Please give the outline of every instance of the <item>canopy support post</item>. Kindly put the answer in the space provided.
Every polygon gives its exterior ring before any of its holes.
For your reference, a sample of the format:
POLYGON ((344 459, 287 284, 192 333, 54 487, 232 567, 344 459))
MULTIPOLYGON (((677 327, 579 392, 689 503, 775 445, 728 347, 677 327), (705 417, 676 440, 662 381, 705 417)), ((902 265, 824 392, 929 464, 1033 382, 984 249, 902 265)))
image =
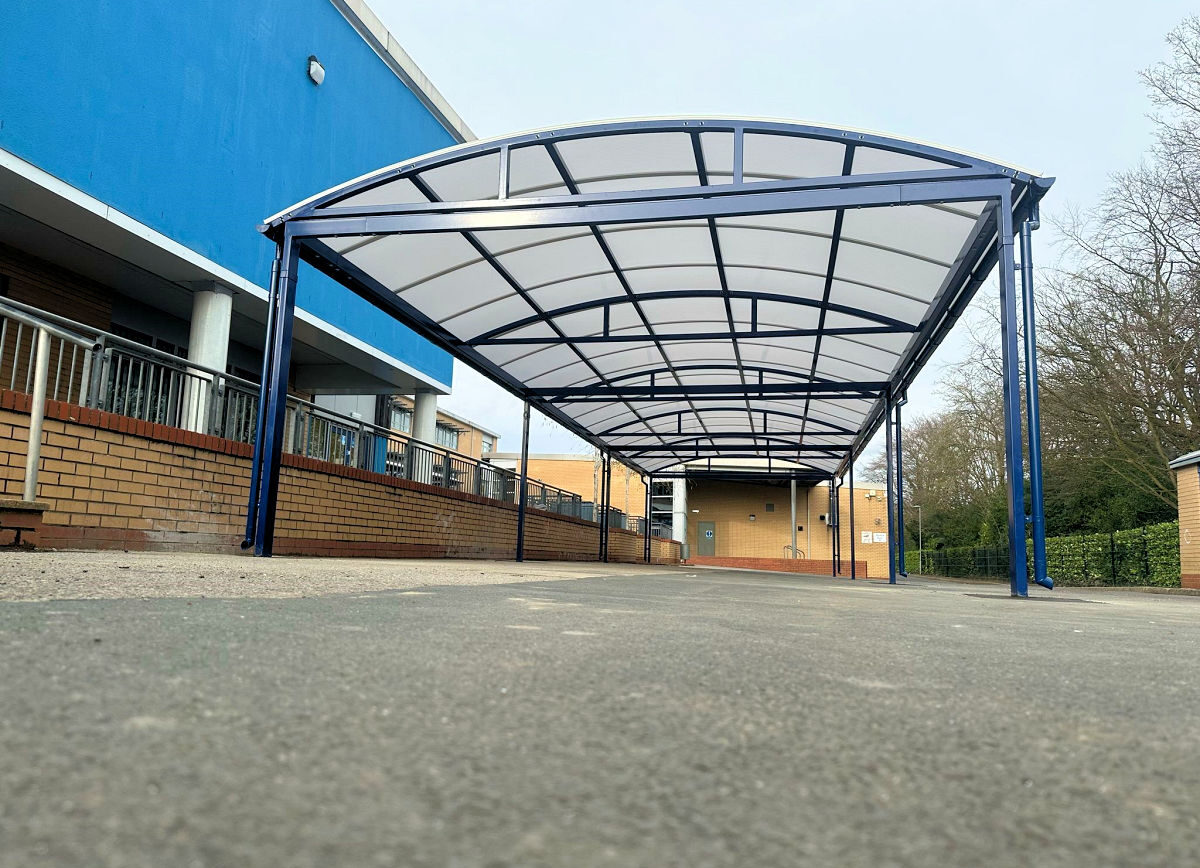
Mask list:
POLYGON ((603 485, 602 498, 600 548, 600 560, 605 563, 609 562, 609 533, 611 496, 611 453, 606 451, 603 456, 603 470, 602 477, 603 485))
POLYGON ((515 561, 524 562, 524 547, 528 490, 528 457, 530 414, 530 404, 527 399, 524 403, 522 427, 521 455, 519 481, 517 528, 515 561))
POLYGON ((257 512, 260 493, 260 478, 262 463, 264 430, 266 414, 266 402, 263 398, 262 389, 270 381, 272 370, 271 364, 274 323, 278 301, 278 280, 282 254, 282 243, 278 243, 271 267, 265 336, 260 379, 260 392, 257 408, 248 500, 245 535, 241 545, 243 551, 254 545, 256 536, 257 512))
POLYGON ((831 565, 831 577, 837 577, 837 526, 836 479, 832 474, 828 480, 829 488, 829 502, 827 516, 827 525, 831 532, 830 543, 831 565))
POLYGON ((261 454, 257 496, 254 542, 256 556, 268 558, 272 555, 281 460, 285 430, 287 403, 287 385, 290 359, 299 259, 297 246, 290 231, 285 230, 283 242, 279 247, 276 298, 277 310, 271 324, 271 332, 267 334, 264 352, 270 355, 270 375, 260 386, 259 406, 264 406, 261 454))
POLYGON ((1046 557, 1039 396, 1037 361, 1035 301, 1033 277, 1031 230, 1039 226, 1038 209, 1035 204, 1031 217, 1022 222, 1020 234, 1021 252, 1021 279, 1023 300, 1026 406, 1026 419, 1029 448, 1029 468, 1033 548, 1033 579, 1036 584, 1052 589, 1054 583, 1048 578, 1046 557))
POLYGON ((1000 198, 998 210, 998 256, 1000 291, 1005 445, 1008 518, 1010 591, 1013 597, 1028 597, 1027 563, 1025 541, 1025 521, 1018 343, 1013 221, 1011 191, 1006 187, 1000 198))
POLYGON ((904 491, 902 408, 908 403, 906 394, 895 404, 895 413, 896 481, 897 485, 896 506, 898 570, 900 576, 907 578, 908 574, 906 562, 906 528, 904 516, 904 491))
POLYGON ((851 563, 851 580, 857 580, 856 561, 856 539, 855 510, 854 471, 853 454, 848 464, 849 490, 850 555, 851 563))
POLYGON ((653 476, 647 476, 644 481, 646 488, 645 509, 644 538, 644 559, 647 564, 651 563, 652 508, 652 496, 653 476))
POLYGON ((796 513, 797 509, 797 485, 796 480, 793 475, 790 481, 790 494, 791 538, 791 555, 794 560, 797 556, 796 550, 797 544, 797 517, 796 513))
POLYGON ((896 584, 897 578, 896 562, 894 509, 893 496, 894 461, 893 444, 893 425, 892 400, 890 393, 885 397, 885 444, 887 519, 888 577, 889 584, 896 584))

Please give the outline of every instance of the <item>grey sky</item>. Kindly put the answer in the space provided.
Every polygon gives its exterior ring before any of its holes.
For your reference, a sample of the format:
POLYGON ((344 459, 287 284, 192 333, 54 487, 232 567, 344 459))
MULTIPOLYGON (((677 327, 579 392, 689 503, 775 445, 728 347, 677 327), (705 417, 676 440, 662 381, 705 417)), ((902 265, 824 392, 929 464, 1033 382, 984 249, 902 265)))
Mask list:
MULTIPOLYGON (((809 120, 876 130, 996 157, 1059 178, 1043 209, 1051 216, 1068 206, 1087 207, 1098 197, 1111 173, 1136 164, 1152 140, 1149 105, 1137 71, 1165 57, 1164 35, 1195 8, 1180 0, 982 3, 971 0, 728 2, 669 0, 609 0, 603 3, 470 0, 369 0, 377 14, 477 134, 483 138, 531 128, 606 118, 672 114, 731 114, 809 120)), ((519 449, 520 402, 465 367, 456 365, 454 393, 443 406, 498 430, 505 450, 519 449)), ((962 356, 962 342, 949 339, 910 392, 909 415, 936 410, 938 372, 962 356)), ((587 449, 578 439, 536 414, 531 446, 535 451, 558 452, 587 449)), ((1055 259, 1052 229, 1034 236, 1042 265, 1055 259)), ((995 292, 985 287, 975 303, 990 302, 995 292)))

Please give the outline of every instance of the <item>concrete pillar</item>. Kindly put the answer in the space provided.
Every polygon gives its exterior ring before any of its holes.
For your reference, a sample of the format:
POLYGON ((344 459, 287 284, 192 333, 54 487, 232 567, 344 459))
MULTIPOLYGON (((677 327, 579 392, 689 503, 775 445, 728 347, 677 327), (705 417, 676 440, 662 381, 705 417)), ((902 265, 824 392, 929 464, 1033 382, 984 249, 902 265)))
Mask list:
MULTIPOLYGON (((234 291, 214 281, 193 283, 193 297, 188 352, 188 360, 224 373, 228 361, 229 339, 234 291)), ((183 420, 184 428, 201 433, 208 433, 210 387, 209 375, 196 370, 184 387, 183 420)))
POLYGON ((436 437, 437 394, 430 391, 418 390, 414 396, 414 407, 412 423, 412 437, 428 444, 435 444, 436 437))
POLYGON ((673 483, 672 502, 672 539, 680 541, 682 557, 686 558, 689 556, 687 539, 687 531, 688 513, 686 483, 686 479, 675 479, 673 483))
MULTIPOLYGON (((425 390, 418 390, 414 395, 414 402, 411 435, 414 440, 432 446, 436 444, 437 393, 425 390)), ((433 452, 419 447, 409 448, 409 478, 419 482, 432 483, 434 474, 433 465, 438 458, 433 452)))

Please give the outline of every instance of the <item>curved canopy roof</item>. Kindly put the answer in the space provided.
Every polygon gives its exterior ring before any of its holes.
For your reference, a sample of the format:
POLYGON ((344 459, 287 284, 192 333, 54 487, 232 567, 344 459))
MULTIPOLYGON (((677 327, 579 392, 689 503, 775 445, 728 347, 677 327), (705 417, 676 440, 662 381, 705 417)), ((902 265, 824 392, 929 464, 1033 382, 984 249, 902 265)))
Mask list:
POLYGON ((999 227, 1026 215, 1051 183, 1019 168, 936 147, 848 129, 749 119, 674 118, 602 123, 539 131, 456 147, 386 167, 295 205, 267 221, 262 231, 299 246, 300 256, 383 307, 576 432, 642 471, 657 472, 710 458, 771 459, 772 469, 817 479, 840 473, 880 423, 885 395, 900 396, 996 262, 999 227))

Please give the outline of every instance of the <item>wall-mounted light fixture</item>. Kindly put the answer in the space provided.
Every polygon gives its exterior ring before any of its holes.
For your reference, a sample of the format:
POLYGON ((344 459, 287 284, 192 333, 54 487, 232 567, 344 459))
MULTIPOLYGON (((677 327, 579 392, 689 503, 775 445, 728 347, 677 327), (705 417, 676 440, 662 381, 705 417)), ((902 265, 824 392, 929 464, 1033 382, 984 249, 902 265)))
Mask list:
POLYGON ((315 55, 308 56, 308 65, 307 69, 309 78, 318 86, 322 84, 325 78, 325 69, 315 55))
POLYGON ((749 521, 756 521, 756 515, 754 514, 749 514, 749 521))

